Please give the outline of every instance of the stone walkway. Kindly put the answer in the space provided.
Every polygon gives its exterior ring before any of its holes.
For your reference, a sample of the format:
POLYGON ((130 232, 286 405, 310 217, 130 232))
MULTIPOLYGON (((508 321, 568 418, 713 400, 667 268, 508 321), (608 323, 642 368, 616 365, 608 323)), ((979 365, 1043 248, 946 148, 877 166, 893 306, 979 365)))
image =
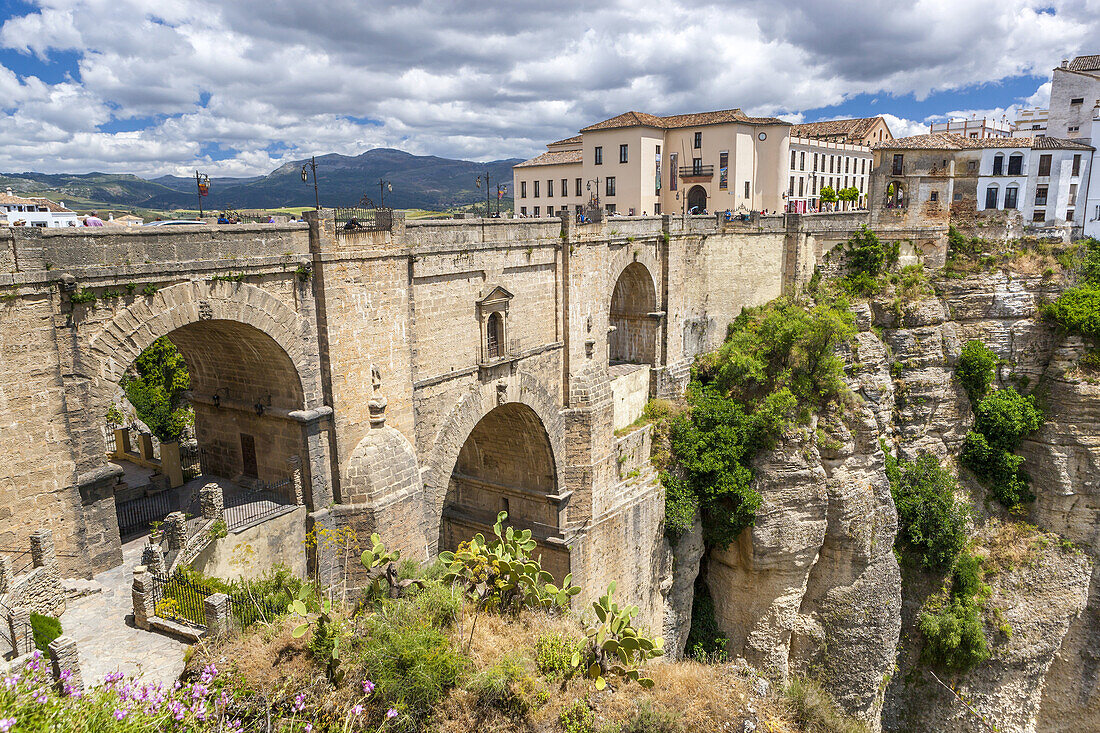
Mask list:
POLYGON ((184 667, 184 651, 189 644, 158 633, 140 630, 127 622, 133 611, 131 592, 134 565, 139 564, 145 536, 123 544, 124 564, 95 575, 94 582, 103 589, 99 592, 68 601, 66 611, 61 617, 64 633, 76 639, 83 678, 87 686, 100 683, 106 674, 117 671, 134 676, 140 676, 143 681, 169 683, 177 679, 184 667))

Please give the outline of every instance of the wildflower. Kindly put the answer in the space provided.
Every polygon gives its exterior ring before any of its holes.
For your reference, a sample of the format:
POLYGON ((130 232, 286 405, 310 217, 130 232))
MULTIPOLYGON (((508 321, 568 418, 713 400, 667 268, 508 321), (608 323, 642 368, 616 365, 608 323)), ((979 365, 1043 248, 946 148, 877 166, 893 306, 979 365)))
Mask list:
POLYGON ((304 729, 304 733, 310 733, 313 729, 313 727, 311 723, 307 722, 305 725, 304 729))
POLYGON ((72 674, 71 670, 67 669, 61 670, 60 677, 60 681, 66 681, 70 679, 72 674))
POLYGON ((129 711, 125 709, 116 709, 113 714, 116 720, 122 721, 127 715, 129 711))
POLYGON ((305 707, 305 702, 304 704, 305 697, 304 693, 300 693, 295 698, 293 707, 296 712, 301 712, 305 707))
POLYGON ((385 717, 388 720, 397 717, 398 713, 395 709, 391 708, 386 712, 385 717))
POLYGON ((372 693, 375 688, 374 683, 368 680, 364 680, 362 683, 362 689, 364 694, 368 695, 372 693))
POLYGON ((217 676, 218 672, 215 665, 212 663, 205 666, 199 680, 206 685, 217 676))
POLYGON ((362 714, 364 710, 364 706, 361 704, 356 704, 352 710, 353 714, 357 716, 362 714))
POLYGON ((0 719, 0 733, 7 733, 15 725, 16 721, 16 717, 9 717, 0 719))

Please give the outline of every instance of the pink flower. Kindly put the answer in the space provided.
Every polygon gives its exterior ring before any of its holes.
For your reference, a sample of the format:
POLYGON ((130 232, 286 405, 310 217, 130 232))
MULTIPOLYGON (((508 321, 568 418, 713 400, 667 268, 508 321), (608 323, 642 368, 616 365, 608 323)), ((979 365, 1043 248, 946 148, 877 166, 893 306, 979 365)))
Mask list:
POLYGON ((368 695, 372 693, 375 688, 374 683, 368 680, 364 680, 362 683, 362 689, 363 693, 368 695))
POLYGON ((124 709, 116 709, 113 714, 116 720, 121 721, 127 716, 129 711, 124 709))
POLYGON ((313 727, 311 723, 307 722, 305 725, 304 729, 304 733, 310 733, 313 729, 313 727))
POLYGON ((16 717, 9 717, 0 719, 0 733, 7 733, 15 725, 16 721, 16 717))
POLYGON ((385 717, 388 720, 397 717, 398 713, 396 710, 391 708, 386 712, 385 717))
POLYGON ((356 716, 361 715, 364 710, 364 706, 362 704, 358 704, 353 707, 352 711, 356 716))
POLYGON ((293 708, 297 712, 304 710, 305 706, 305 697, 304 693, 303 693, 296 696, 294 702, 293 708))

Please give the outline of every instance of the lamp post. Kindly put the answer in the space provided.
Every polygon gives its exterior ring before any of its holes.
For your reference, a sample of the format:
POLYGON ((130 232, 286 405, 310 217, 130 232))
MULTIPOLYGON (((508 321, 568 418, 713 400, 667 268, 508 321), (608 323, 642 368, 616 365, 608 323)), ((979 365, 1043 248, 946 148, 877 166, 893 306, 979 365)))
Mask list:
MULTIPOLYGON (((486 199, 485 218, 489 218, 490 212, 490 175, 487 170, 484 175, 486 199)), ((477 186, 480 190, 482 181, 482 176, 478 176, 476 182, 477 186)))
POLYGON ((384 193, 388 191, 392 192, 392 183, 384 180, 380 178, 378 182, 380 189, 380 204, 379 208, 385 208, 384 201, 384 193))
POLYGON ((497 184, 497 216, 499 219, 500 213, 501 202, 503 197, 507 192, 508 184, 497 184))
POLYGON ((208 195, 209 189, 209 175, 200 173, 196 169, 195 176, 198 196, 199 212, 199 217, 203 218, 203 197, 208 195))
POLYGON ((586 191, 593 191, 593 182, 595 185, 595 191, 594 195, 590 197, 590 203, 592 203, 598 208, 600 204, 599 188, 601 179, 599 177, 586 181, 586 191))
POLYGON ((315 156, 311 156, 310 160, 303 164, 301 171, 301 178, 303 182, 308 183, 310 170, 312 172, 313 184, 315 192, 315 209, 319 212, 319 198, 316 168, 317 168, 315 156))

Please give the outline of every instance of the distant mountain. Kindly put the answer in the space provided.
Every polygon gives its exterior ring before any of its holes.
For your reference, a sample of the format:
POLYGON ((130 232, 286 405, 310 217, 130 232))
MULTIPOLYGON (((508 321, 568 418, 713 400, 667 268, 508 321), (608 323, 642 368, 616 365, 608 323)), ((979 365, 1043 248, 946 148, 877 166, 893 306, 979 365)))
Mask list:
MULTIPOLYGON (((380 203, 378 180, 388 181, 393 187, 384 194, 387 207, 443 210, 485 201, 485 181, 479 190, 475 182, 488 172, 494 198, 498 182, 508 184, 507 200, 511 200, 512 166, 521 161, 514 158, 483 163, 430 156, 417 156, 399 150, 378 148, 353 157, 334 154, 317 156, 317 179, 322 206, 353 206, 365 195, 380 203)), ((9 186, 17 193, 45 195, 81 208, 93 206, 164 210, 197 207, 194 178, 165 175, 148 181, 133 175, 96 173, 82 174, 0 173, 0 191, 9 186)), ((267 175, 250 178, 211 178, 210 195, 202 201, 206 210, 311 206, 315 203, 312 182, 301 182, 302 160, 283 165, 267 175)))

